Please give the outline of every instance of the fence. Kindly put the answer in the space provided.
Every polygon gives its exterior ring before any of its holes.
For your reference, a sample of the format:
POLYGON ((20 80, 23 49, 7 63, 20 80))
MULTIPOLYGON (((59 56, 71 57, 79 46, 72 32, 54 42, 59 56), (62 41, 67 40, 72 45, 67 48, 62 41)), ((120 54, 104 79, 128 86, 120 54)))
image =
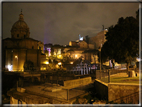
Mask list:
POLYGON ((93 69, 84 69, 80 70, 68 70, 66 71, 70 74, 79 75, 84 75, 95 74, 95 71, 97 70, 93 69))

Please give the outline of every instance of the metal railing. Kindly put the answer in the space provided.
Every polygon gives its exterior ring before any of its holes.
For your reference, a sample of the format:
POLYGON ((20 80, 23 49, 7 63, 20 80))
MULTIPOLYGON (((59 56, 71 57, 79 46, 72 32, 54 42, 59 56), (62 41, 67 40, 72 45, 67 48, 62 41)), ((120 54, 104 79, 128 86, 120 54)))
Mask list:
POLYGON ((126 73, 126 71, 124 70, 120 70, 110 69, 106 69, 108 70, 103 70, 99 71, 101 70, 96 70, 95 75, 96 75, 96 79, 100 80, 107 83, 111 82, 111 81, 110 77, 115 74, 122 73, 126 73))

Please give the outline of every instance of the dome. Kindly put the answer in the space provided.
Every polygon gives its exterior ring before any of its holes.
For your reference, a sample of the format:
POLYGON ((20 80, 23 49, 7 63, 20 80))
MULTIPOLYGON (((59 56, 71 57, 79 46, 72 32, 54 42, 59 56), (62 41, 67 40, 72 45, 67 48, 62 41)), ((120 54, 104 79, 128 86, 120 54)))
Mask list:
POLYGON ((30 31, 29 33, 29 28, 25 21, 24 20, 24 15, 22 14, 22 10, 21 13, 19 16, 19 20, 14 23, 11 30, 11 34, 12 38, 18 39, 27 38, 29 37, 30 31))
POLYGON ((29 29, 28 26, 25 21, 20 21, 20 20, 16 22, 15 22, 13 26, 12 25, 12 29, 19 29, 20 28, 25 29, 29 29))

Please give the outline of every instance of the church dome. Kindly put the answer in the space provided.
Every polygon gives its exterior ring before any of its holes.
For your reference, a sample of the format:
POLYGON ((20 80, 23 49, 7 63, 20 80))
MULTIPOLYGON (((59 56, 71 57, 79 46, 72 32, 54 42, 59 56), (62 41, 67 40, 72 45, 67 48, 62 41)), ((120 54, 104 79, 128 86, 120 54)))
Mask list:
POLYGON ((13 26, 12 25, 12 29, 19 29, 20 28, 25 29, 29 29, 28 26, 25 21, 20 21, 20 20, 16 22, 15 22, 13 26))
POLYGON ((28 25, 26 23, 24 20, 24 15, 22 14, 22 10, 21 13, 19 16, 19 20, 14 23, 11 30, 11 34, 12 38, 18 39, 29 38, 29 34, 30 34, 28 25))

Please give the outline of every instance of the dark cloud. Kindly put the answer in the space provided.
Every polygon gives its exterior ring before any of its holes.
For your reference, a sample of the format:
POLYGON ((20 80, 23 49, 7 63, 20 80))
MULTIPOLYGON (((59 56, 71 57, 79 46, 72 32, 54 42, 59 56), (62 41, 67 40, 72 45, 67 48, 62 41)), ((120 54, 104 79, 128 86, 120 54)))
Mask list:
POLYGON ((10 30, 13 24, 18 20, 21 9, 23 10, 24 18, 25 22, 27 23, 29 27, 31 32, 30 37, 41 41, 45 43, 61 44, 62 45, 68 44, 69 41, 78 39, 78 35, 80 34, 84 37, 87 35, 91 36, 95 36, 96 34, 102 30, 102 26, 103 24, 106 28, 117 23, 118 19, 118 18, 123 17, 132 16, 136 16, 135 12, 138 10, 139 4, 137 3, 3 3, 2 6, 2 23, 3 38, 11 37, 10 32, 10 30))

